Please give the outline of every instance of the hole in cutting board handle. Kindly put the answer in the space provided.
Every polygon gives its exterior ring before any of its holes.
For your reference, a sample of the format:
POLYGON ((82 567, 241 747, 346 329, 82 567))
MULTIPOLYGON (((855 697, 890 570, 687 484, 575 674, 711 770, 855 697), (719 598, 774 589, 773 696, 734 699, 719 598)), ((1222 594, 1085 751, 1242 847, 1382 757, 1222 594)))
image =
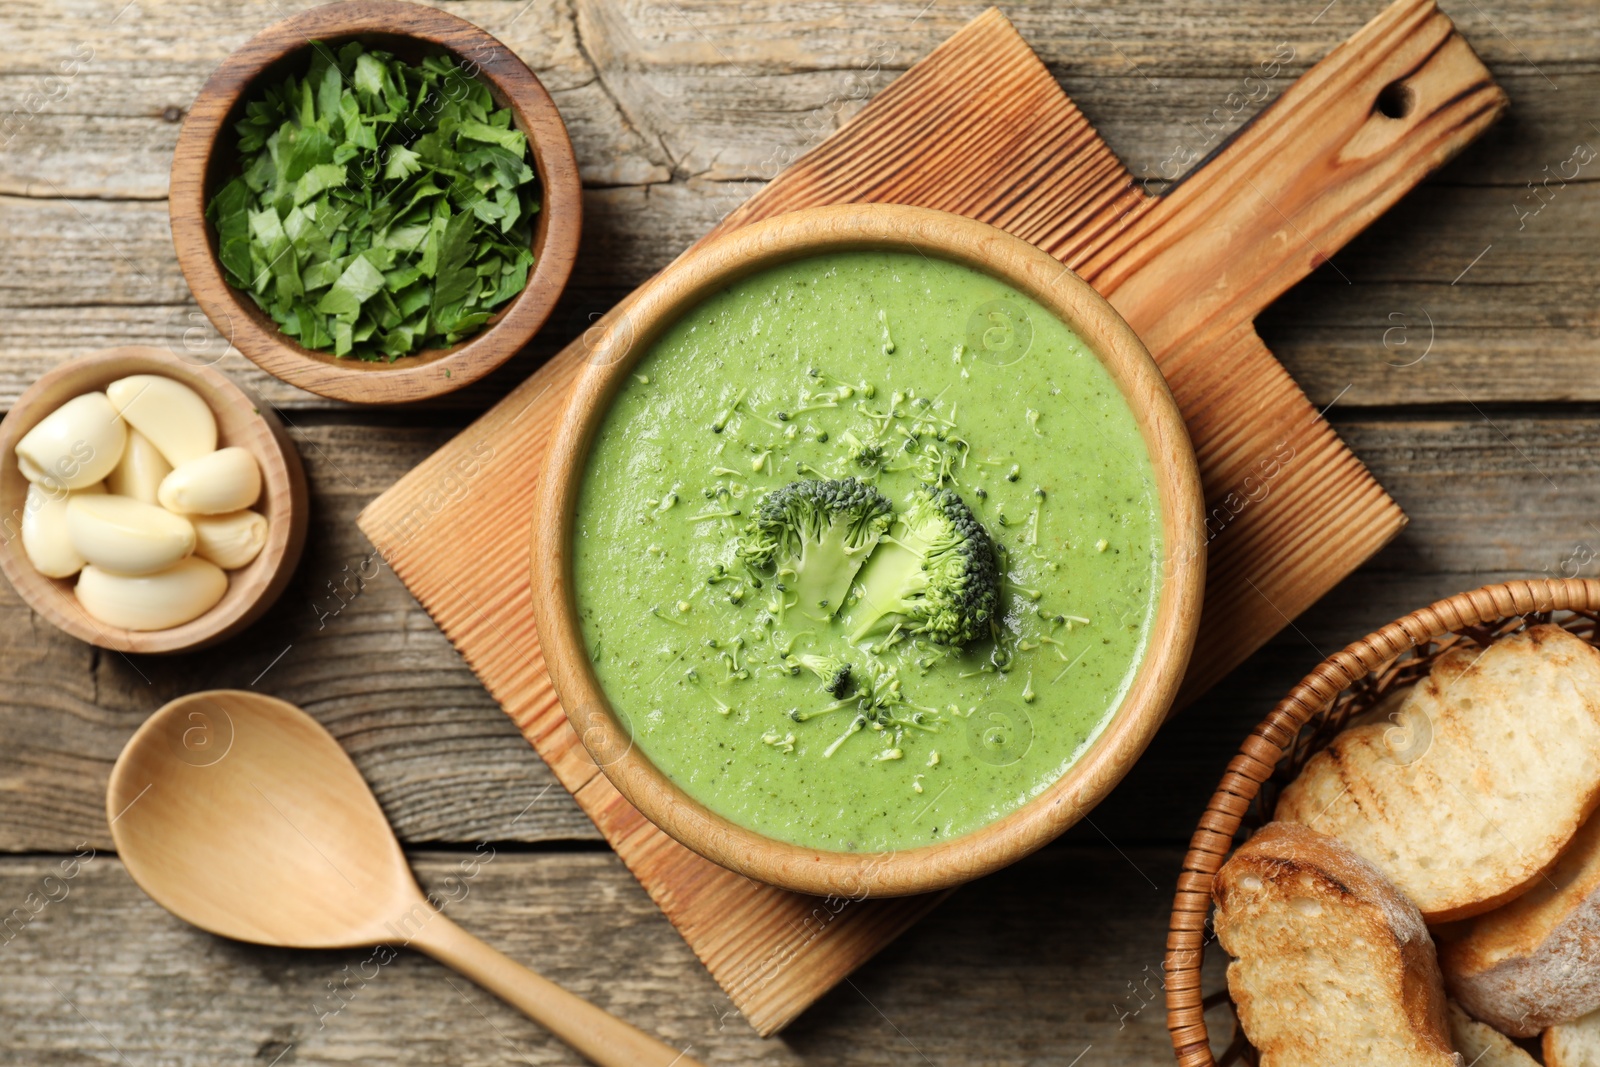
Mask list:
POLYGON ((1413 111, 1416 101, 1416 94, 1410 87, 1397 80, 1385 86, 1377 96, 1374 106, 1376 112, 1388 118, 1398 120, 1406 117, 1413 111))

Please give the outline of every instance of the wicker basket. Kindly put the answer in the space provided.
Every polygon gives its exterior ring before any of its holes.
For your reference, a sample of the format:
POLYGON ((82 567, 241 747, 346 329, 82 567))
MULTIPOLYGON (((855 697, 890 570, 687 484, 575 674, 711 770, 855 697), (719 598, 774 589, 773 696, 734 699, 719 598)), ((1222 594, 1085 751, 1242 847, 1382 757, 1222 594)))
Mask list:
MULTIPOLYGON (((1594 644, 1600 644, 1595 618, 1600 614, 1600 580, 1522 580, 1487 586, 1442 600, 1396 621, 1327 658, 1291 691, 1243 743, 1214 795, 1192 838, 1175 897, 1165 960, 1168 1026, 1179 1067, 1216 1067, 1204 1016, 1206 1009, 1228 999, 1225 990, 1206 996, 1200 987, 1213 879, 1229 854, 1241 829, 1253 829, 1268 821, 1277 792, 1351 719, 1367 710, 1398 686, 1408 685, 1425 675, 1440 652, 1464 640, 1483 645, 1497 637, 1536 623, 1554 621, 1594 644)), ((1256 1061, 1238 1026, 1221 1064, 1256 1061)))

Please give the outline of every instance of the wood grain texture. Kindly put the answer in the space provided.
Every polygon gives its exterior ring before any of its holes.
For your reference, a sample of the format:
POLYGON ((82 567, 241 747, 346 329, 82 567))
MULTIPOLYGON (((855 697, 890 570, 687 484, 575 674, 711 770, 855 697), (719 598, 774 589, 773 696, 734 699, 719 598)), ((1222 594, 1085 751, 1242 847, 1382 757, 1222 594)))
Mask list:
MULTIPOLYGON (((669 5, 622 0, 527 5, 521 0, 451 0, 447 10, 486 29, 522 57, 552 92, 570 127, 586 185, 638 185, 688 179, 762 181, 861 107, 862 101, 985 9, 982 0, 942 0, 931 7, 905 0, 848 5, 687 0, 669 5)), ((90 198, 162 200, 182 115, 216 64, 265 25, 316 5, 316 0, 280 0, 242 10, 224 0, 145 0, 119 20, 112 0, 57 0, 7 11, 8 49, 0 64, 8 101, 41 95, 31 120, 3 128, 17 135, 0 161, 0 192, 90 198), (65 88, 55 86, 60 64, 77 60, 65 88)), ((1051 0, 1019 0, 1003 9, 1138 179, 1167 183, 1184 172, 1174 157, 1213 146, 1384 6, 1380 0, 1344 0, 1331 7, 1248 0, 1221 9, 1205 0, 1066 9, 1051 0)), ((1519 117, 1458 178, 1468 184, 1522 187, 1592 112, 1594 35, 1571 0, 1537 0, 1499 10, 1458 2, 1445 7, 1518 103, 1519 117)))
MULTIPOLYGON (((908 937, 822 1001, 776 1040, 758 1039, 617 858, 603 853, 427 852, 410 856, 423 886, 448 900, 446 916, 572 990, 713 1065, 863 1067, 905 1062, 1016 1067, 1044 1062, 1065 1064, 1093 1045, 1079 1066, 1149 1067, 1169 1057, 1156 976, 1170 884, 1182 856, 1178 848, 1114 850, 1057 846, 953 897, 908 937)), ((122 1063, 113 1045, 136 1064, 344 1064, 482 1067, 510 1062, 577 1067, 582 1061, 520 1015, 421 955, 403 952, 386 964, 374 963, 370 951, 319 952, 266 949, 216 939, 170 918, 137 889, 112 856, 100 854, 66 884, 68 896, 45 907, 0 948, 0 1015, 9 1025, 3 1044, 16 1063, 122 1063)), ((0 860, 0 917, 21 906, 47 875, 60 879, 59 858, 19 857, 0 860)))
POLYGON ((219 372, 153 347, 125 346, 88 354, 55 368, 26 391, 0 427, 0 568, 20 596, 45 622, 85 642, 120 653, 161 653, 205 649, 248 628, 274 604, 288 585, 305 544, 309 503, 303 465, 277 417, 219 372), (202 397, 217 422, 217 448, 242 447, 250 452, 262 477, 260 497, 251 507, 268 520, 267 537, 254 561, 227 575, 227 587, 220 600, 204 614, 178 626, 152 631, 134 631, 106 623, 88 614, 73 593, 77 578, 49 579, 35 570, 22 546, 21 531, 29 486, 13 455, 17 444, 27 432, 67 401, 134 374, 154 374, 181 382, 202 397))
POLYGON ((1447 18, 1430 3, 1396 4, 1298 80, 1197 173, 1160 198, 1117 204, 1111 228, 1075 227, 1093 243, 1063 249, 1061 238, 1035 228, 1021 234, 1059 255, 1107 296, 1146 342, 1167 375, 1197 444, 1212 516, 1236 528, 1227 552, 1213 552, 1207 595, 1210 621, 1241 620, 1245 625, 1207 625, 1186 694, 1206 689, 1256 647, 1240 633, 1267 635, 1305 609, 1343 575, 1341 560, 1365 558, 1393 534, 1398 518, 1257 338, 1251 323, 1259 313, 1485 128, 1507 104, 1505 97, 1447 18), (1262 478, 1250 469, 1286 447, 1291 458, 1277 506, 1236 509, 1262 478), (1399 90, 1406 114, 1391 117, 1375 104, 1381 93, 1399 90))
MULTIPOLYGON (((1600 95, 1595 36, 1576 0, 1542 0, 1501 10, 1457 0, 1445 4, 1516 104, 1471 150, 1332 259, 1350 282, 1325 265, 1283 299, 1260 322, 1262 335, 1319 409, 1340 396, 1339 405, 1600 398, 1600 379, 1586 371, 1600 350, 1600 318, 1582 285, 1599 195, 1590 166, 1522 229, 1512 208, 1538 205, 1529 187, 1589 141, 1600 95), (1390 353, 1401 321, 1416 324, 1408 354, 1390 353), (1431 331, 1437 340, 1429 359, 1407 368, 1431 331), (1454 286, 1449 283, 1491 243, 1495 247, 1454 286)), ((650 4, 634 0, 528 6, 518 0, 465 0, 449 9, 491 31, 524 58, 552 92, 571 131, 585 184, 585 232, 573 284, 602 293, 570 293, 529 351, 481 384, 432 403, 477 411, 530 374, 540 362, 754 192, 761 181, 859 108, 861 100, 983 8, 980 0, 941 0, 913 24, 922 4, 770 5, 748 10, 735 0, 650 4)), ((6 11, 7 50, 0 58, 0 116, 23 109, 0 126, 0 251, 15 268, 0 278, 0 301, 15 311, 0 344, 0 405, 61 358, 121 343, 221 343, 204 324, 191 336, 186 316, 204 318, 187 299, 169 242, 162 200, 182 112, 216 64, 260 27, 315 0, 279 0, 247 11, 220 0, 144 0, 119 19, 112 0, 59 0, 6 11), (170 306, 148 307, 135 270, 172 291, 170 306), (90 48, 94 56, 63 82, 56 69, 90 48)), ((1159 191, 1194 153, 1205 153, 1382 6, 1380 0, 1343 0, 1327 10, 1269 0, 1121 4, 1106 10, 1027 0, 1005 10, 1136 178, 1159 191)), ((236 354, 224 366, 271 403, 294 408, 334 405, 262 374, 236 354)))
MULTIPOLYGON (((1260 155, 1290 143, 1306 157, 1277 156, 1272 179, 1295 189, 1292 212, 1328 220, 1317 262, 1482 129, 1505 101, 1430 0, 1400 0, 1363 31, 1355 49, 1340 49, 1258 122, 1262 134, 1243 137, 1169 200, 1147 198, 1006 20, 991 10, 937 49, 711 233, 816 203, 875 200, 947 208, 999 225, 1090 274, 1156 333, 1152 350, 1190 424, 1211 513, 1235 534, 1212 548, 1211 606, 1184 692, 1190 697, 1207 688, 1396 533, 1404 519, 1258 341, 1249 321, 1262 304, 1317 265, 1299 245, 1284 255, 1296 219, 1260 196, 1239 207, 1260 155), (1194 267, 1212 284, 1217 261, 1182 251, 1217 237, 1200 218, 1213 172, 1219 189, 1208 196, 1226 218, 1252 220, 1230 252, 1252 268, 1232 277, 1240 295, 1161 317, 1148 297, 1156 272, 1194 267), (1374 102, 1381 89, 1404 78, 1415 104, 1401 121, 1379 115, 1374 102), (1276 458, 1277 493, 1243 507, 1276 458), (995 107, 982 113, 966 108, 980 83, 995 107), (1228 412, 1228 419, 1194 418, 1207 409, 1228 412)), ((505 596, 508 584, 522 594, 517 517, 529 515, 522 489, 537 479, 545 432, 589 349, 581 338, 444 450, 364 511, 361 525, 580 802, 595 770, 562 717, 544 676, 528 606, 505 596), (487 493, 419 537, 409 530, 438 480, 489 442, 515 440, 518 462, 494 502, 487 493), (448 528, 474 532, 468 555, 448 528)), ((728 929, 762 929, 773 900, 768 890, 718 897, 681 892, 695 877, 726 886, 718 870, 633 835, 613 842, 674 920, 697 929, 696 906, 728 929), (734 910, 740 899, 754 908, 748 921, 734 910)), ((816 996, 883 943, 867 916, 898 904, 871 901, 829 932, 830 958, 816 961, 816 996)), ((694 946, 758 1029, 770 1033, 792 1018, 794 999, 774 1011, 733 984, 727 937, 694 946)), ((795 897, 787 904, 798 917, 816 905, 795 897)), ((798 951, 820 957, 819 940, 803 940, 798 951)), ((798 926, 791 922, 778 943, 793 942, 798 926)))

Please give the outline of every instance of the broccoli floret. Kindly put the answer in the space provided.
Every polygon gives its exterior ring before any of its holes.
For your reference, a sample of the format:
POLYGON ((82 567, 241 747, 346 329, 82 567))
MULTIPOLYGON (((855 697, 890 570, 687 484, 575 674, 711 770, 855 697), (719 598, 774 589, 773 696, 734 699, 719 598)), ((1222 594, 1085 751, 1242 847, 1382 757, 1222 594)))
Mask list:
POLYGON ((941 646, 960 647, 991 633, 999 602, 1000 579, 996 548, 987 531, 953 490, 925 485, 896 527, 896 533, 886 536, 861 575, 862 594, 850 618, 854 642, 893 631, 923 637, 941 646))
POLYGON ((839 480, 798 480, 773 491, 764 498, 740 540, 737 554, 754 570, 772 570, 780 587, 780 606, 795 605, 809 617, 823 622, 832 618, 842 604, 860 568, 889 527, 893 517, 892 504, 874 488, 852 477, 839 480))
POLYGON ((839 700, 846 698, 855 688, 852 665, 838 657, 801 654, 790 658, 790 663, 796 672, 802 667, 811 671, 824 683, 823 688, 830 695, 839 700))

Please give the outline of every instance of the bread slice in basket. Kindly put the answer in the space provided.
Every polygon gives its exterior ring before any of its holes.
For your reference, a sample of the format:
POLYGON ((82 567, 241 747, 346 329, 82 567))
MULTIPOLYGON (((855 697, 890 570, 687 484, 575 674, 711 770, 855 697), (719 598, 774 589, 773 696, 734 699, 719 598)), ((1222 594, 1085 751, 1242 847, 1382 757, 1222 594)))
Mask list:
POLYGON ((1468 1067, 1539 1067, 1536 1060, 1502 1033, 1488 1024, 1473 1019, 1454 1001, 1448 1003, 1448 1019, 1451 1038, 1456 1051, 1462 1056, 1468 1067))
POLYGON ((1553 868, 1523 896, 1456 929, 1441 947, 1441 965, 1452 993, 1475 1016, 1514 1036, 1532 1037, 1553 1024, 1567 1022, 1600 1009, 1600 817, 1590 817, 1553 868))
POLYGON ((1542 1040, 1542 1049, 1546 1067, 1600 1067, 1600 1011, 1572 1022, 1555 1025, 1545 1031, 1542 1040))
POLYGON ((1391 723, 1371 722, 1345 730, 1312 759, 1280 797, 1275 816, 1338 837, 1384 872, 1417 905, 1429 923, 1457 920, 1486 912, 1526 892, 1555 860, 1600 799, 1600 651, 1560 627, 1546 624, 1501 638, 1484 650, 1453 649, 1439 657, 1430 673, 1402 699, 1391 723))
POLYGON ((1292 823, 1272 823, 1256 833, 1223 866, 1213 882, 1217 939, 1233 960, 1228 967, 1228 986, 1246 1035, 1260 1054, 1260 1067, 1310 1067, 1331 1064, 1381 1064, 1385 1067, 1462 1067, 1448 1036, 1444 991, 1432 940, 1416 908, 1373 866, 1337 840, 1292 823))

